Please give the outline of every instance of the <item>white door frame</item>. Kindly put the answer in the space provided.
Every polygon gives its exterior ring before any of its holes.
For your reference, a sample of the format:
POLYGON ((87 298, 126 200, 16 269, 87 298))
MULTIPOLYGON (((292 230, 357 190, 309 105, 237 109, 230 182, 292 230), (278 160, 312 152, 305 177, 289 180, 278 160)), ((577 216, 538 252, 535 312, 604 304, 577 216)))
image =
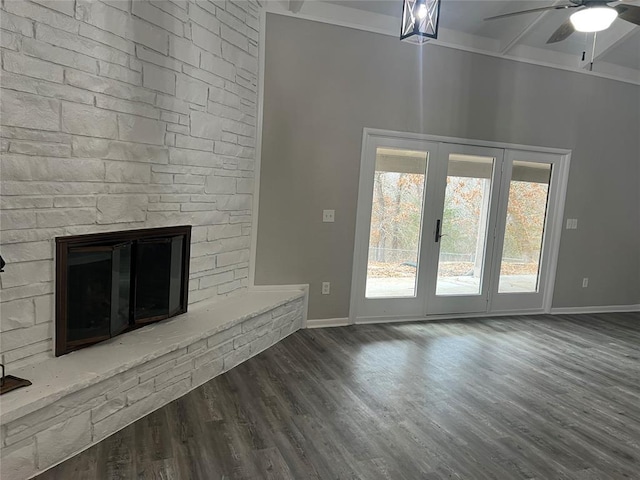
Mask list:
MULTIPOLYGON (((559 155, 558 165, 554 167, 558 169, 557 194, 553 217, 547 221, 548 251, 548 267, 544 278, 545 288, 542 309, 516 311, 511 309, 507 313, 493 312, 489 315, 525 313, 550 313, 556 272, 571 154, 571 150, 506 143, 394 131, 368 128, 363 128, 358 198, 352 276, 349 320, 349 324, 364 323, 373 323, 393 321, 421 320, 475 316, 486 316, 487 314, 422 315, 409 314, 405 315, 394 315, 387 317, 366 317, 361 314, 362 303, 360 298, 365 290, 366 277, 362 275, 363 261, 366 269, 366 255, 368 251, 368 239, 371 210, 369 192, 366 186, 372 181, 374 165, 369 164, 373 158, 367 148, 375 139, 386 139, 390 142, 399 141, 413 141, 429 143, 449 143, 537 153, 545 153, 559 155)), ((496 258, 501 255, 496 253, 496 258)))

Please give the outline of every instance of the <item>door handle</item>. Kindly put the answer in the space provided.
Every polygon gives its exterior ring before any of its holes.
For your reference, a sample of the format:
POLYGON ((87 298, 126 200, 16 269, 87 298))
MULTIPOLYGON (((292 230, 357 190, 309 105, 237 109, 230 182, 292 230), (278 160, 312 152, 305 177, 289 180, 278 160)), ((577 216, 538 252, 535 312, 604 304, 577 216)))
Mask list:
POLYGON ((436 229, 435 238, 435 242, 438 243, 443 236, 446 236, 446 234, 440 234, 441 225, 441 221, 439 218, 436 223, 436 229))

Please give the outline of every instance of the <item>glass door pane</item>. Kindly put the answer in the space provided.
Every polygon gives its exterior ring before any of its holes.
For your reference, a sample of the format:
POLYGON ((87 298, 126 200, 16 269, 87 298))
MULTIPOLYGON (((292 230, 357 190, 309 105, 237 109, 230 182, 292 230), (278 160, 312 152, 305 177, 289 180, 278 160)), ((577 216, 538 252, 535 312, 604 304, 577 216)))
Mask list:
POLYGON ((112 274, 112 248, 108 246, 93 247, 92 246, 69 248, 67 264, 67 348, 74 349, 82 345, 110 338, 110 333, 112 274))
POLYGON ((423 214, 423 201, 428 158, 427 152, 377 147, 376 155, 374 179, 365 294, 366 298, 412 298, 417 296, 417 286, 419 255, 423 214))
POLYGON ((482 282, 485 263, 485 255, 487 231, 490 207, 492 180, 495 158, 468 154, 450 153, 448 162, 442 222, 436 234, 440 243, 440 247, 436 288, 436 295, 442 296, 453 295, 480 295, 482 291, 482 282))
POLYGON ((551 176, 551 164, 520 161, 513 161, 512 173, 510 182, 504 238, 500 268, 498 292, 503 293, 528 292, 537 292, 539 288, 539 278, 541 258, 551 176))
POLYGON ((136 283, 134 317, 135 323, 140 324, 169 317, 169 298, 171 274, 171 238, 165 238, 139 240, 137 244, 136 259, 136 283))

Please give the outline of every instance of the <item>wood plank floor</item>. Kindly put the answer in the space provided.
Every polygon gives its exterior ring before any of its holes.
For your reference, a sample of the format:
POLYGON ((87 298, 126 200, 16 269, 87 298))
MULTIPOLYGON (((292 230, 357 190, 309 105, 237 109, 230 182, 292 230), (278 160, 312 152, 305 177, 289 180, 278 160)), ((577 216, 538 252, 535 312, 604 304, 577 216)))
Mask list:
POLYGON ((351 327, 299 331, 276 346, 148 416, 37 478, 42 479, 421 479, 640 479, 640 313, 520 317, 351 327))

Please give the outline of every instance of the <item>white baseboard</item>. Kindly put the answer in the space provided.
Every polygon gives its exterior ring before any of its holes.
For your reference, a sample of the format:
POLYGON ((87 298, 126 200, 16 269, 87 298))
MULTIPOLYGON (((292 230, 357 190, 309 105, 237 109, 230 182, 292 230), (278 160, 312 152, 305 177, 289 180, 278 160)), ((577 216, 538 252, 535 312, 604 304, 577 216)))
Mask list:
MULTIPOLYGON (((546 313, 542 310, 538 309, 536 310, 508 311, 488 313, 448 314, 439 315, 394 317, 366 317, 356 318, 355 323, 359 325, 370 324, 394 323, 409 322, 425 322, 441 320, 471 319, 478 318, 491 318, 508 316, 539 315, 546 313)), ((549 314, 555 315, 566 314, 614 313, 615 312, 640 312, 640 304, 634 305, 601 306, 583 307, 565 307, 552 309, 549 314)))
POLYGON ((372 324, 393 323, 411 322, 420 321, 425 321, 428 319, 426 317, 422 317, 412 316, 408 317, 396 316, 394 317, 357 317, 355 320, 355 324, 360 325, 372 324))
POLYGON ((600 306, 574 307, 567 307, 551 308, 551 314, 580 314, 603 313, 626 312, 640 312, 640 304, 636 304, 634 305, 622 305, 600 306))
POLYGON ((332 318, 330 319, 309 319, 306 324, 307 328, 318 328, 337 327, 346 326, 350 324, 348 318, 332 318))
POLYGON ((379 317, 364 317, 356 318, 355 324, 372 324, 391 323, 414 322, 426 322, 444 320, 455 320, 485 318, 490 318, 521 315, 538 315, 546 313, 538 308, 534 310, 507 311, 488 313, 474 313, 452 314, 444 314, 421 316, 409 316, 379 317))

